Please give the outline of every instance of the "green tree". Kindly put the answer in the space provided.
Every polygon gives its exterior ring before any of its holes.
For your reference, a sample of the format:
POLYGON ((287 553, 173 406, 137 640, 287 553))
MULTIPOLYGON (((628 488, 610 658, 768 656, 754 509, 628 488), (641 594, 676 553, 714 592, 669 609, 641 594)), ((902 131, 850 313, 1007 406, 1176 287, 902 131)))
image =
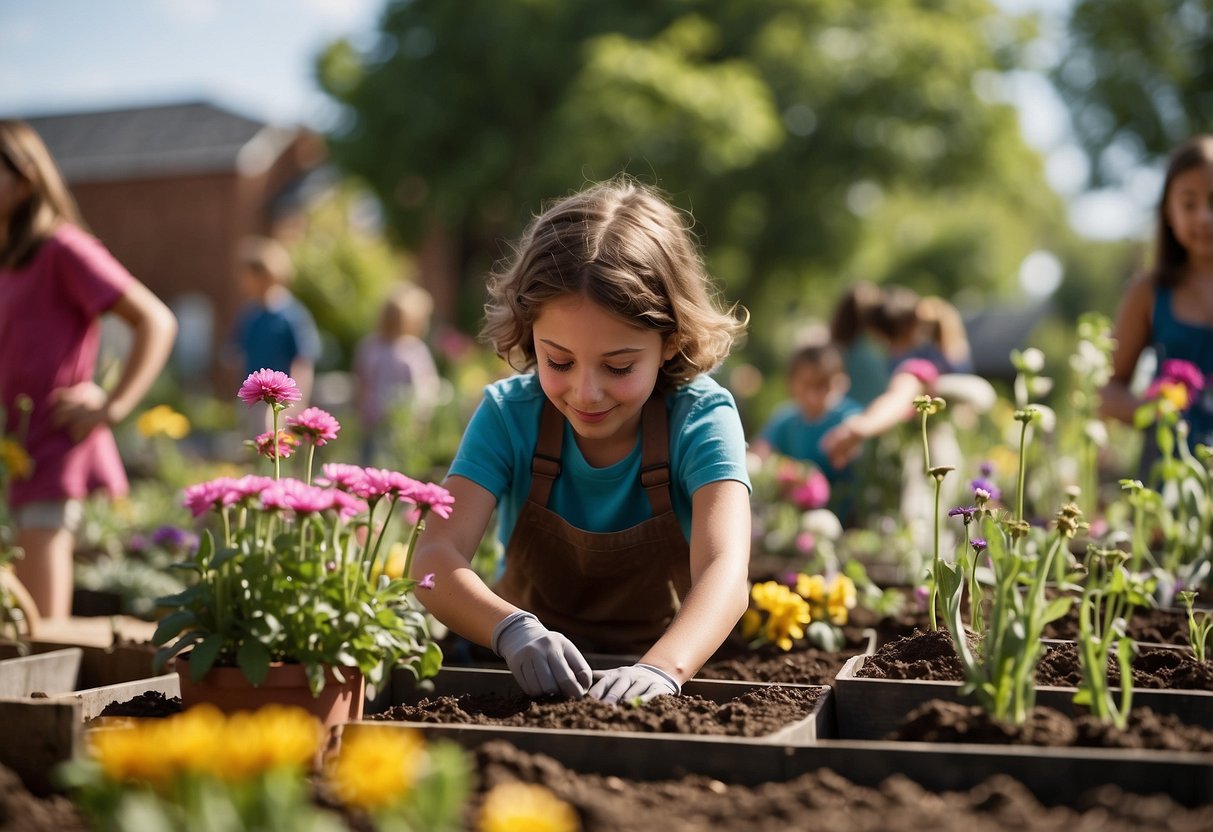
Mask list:
POLYGON ((1077 0, 1072 8, 1064 54, 1052 74, 1054 82, 1071 109, 1076 136, 1092 161, 1091 180, 1096 185, 1116 182, 1118 175, 1135 164, 1148 163, 1160 158, 1193 133, 1207 131, 1213 123, 1213 0, 1077 0))
POLYGON ((727 294, 764 314, 786 314, 790 298, 823 315, 841 283, 864 273, 864 259, 880 261, 886 276, 927 275, 940 293, 966 286, 980 292, 1007 291, 1015 264, 1063 221, 1060 203, 1045 185, 1038 157, 1023 145, 1013 108, 990 91, 1003 71, 1016 67, 1033 24, 1007 15, 988 0, 625 0, 609 3, 544 0, 444 2, 413 0, 388 4, 377 44, 361 52, 345 41, 331 45, 319 62, 320 83, 345 109, 345 120, 330 139, 337 162, 371 186, 398 241, 417 251, 422 272, 441 305, 442 283, 451 281, 467 327, 479 316, 484 271, 544 200, 624 170, 661 187, 692 213, 713 273, 727 284, 727 294), (919 232, 898 236, 875 224, 891 211, 919 232))

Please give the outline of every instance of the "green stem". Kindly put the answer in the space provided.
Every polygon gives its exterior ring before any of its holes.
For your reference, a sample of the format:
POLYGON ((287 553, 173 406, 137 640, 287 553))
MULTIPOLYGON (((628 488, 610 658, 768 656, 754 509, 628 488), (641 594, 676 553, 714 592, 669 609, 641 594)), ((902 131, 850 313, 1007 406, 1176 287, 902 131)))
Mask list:
POLYGON ((922 440, 924 452, 924 473, 929 474, 931 467, 927 427, 928 412, 924 409, 920 418, 922 440))
POLYGON ((938 631, 936 613, 940 571, 940 508, 942 477, 934 476, 935 485, 934 506, 934 545, 932 575, 932 583, 930 599, 929 623, 932 631, 938 631))
POLYGON ((1021 430, 1017 484, 1017 520, 1024 520, 1025 487, 1026 475, 1026 436, 1030 420, 1025 419, 1021 424, 1021 430))
POLYGON ((305 481, 309 486, 312 482, 313 461, 315 452, 315 441, 309 441, 308 445, 306 467, 306 477, 305 481))
POLYGON ((414 553, 420 533, 425 529, 425 517, 427 509, 421 507, 419 516, 407 548, 406 557, 403 571, 403 575, 406 579, 411 578, 411 570, 414 553))
POLYGON ((272 413, 272 430, 271 439, 273 451, 274 471, 274 480, 280 480, 280 459, 278 438, 279 410, 276 406, 271 405, 272 413))

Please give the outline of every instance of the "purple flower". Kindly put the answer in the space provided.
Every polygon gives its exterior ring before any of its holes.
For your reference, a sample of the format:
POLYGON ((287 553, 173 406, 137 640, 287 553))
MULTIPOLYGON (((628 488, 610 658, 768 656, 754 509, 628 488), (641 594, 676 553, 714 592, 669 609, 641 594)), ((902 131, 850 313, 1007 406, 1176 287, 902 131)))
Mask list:
POLYGON ((288 417, 287 424, 293 431, 308 439, 317 447, 325 445, 329 441, 335 440, 340 429, 340 424, 337 419, 326 411, 315 407, 309 407, 297 416, 288 417))
POLYGON ((982 461, 979 466, 979 471, 982 478, 990 478, 994 472, 994 467, 992 463, 988 461, 982 461))
POLYGON ((435 573, 426 573, 416 586, 423 589, 433 589, 435 585, 435 573))
POLYGON ((171 525, 162 525, 151 534, 151 543, 170 550, 192 550, 197 547, 198 537, 193 533, 171 525))
POLYGON ((978 537, 971 540, 970 544, 974 551, 979 554, 987 548, 987 541, 982 538, 978 537))
POLYGON ((302 396, 294 379, 282 372, 263 368, 247 376, 238 393, 238 397, 250 407, 261 401, 271 404, 283 404, 301 400, 302 396))
POLYGON ((947 515, 950 517, 962 516, 966 522, 970 520, 976 508, 972 506, 965 507, 955 507, 948 510, 947 515))
POLYGON ((988 493, 988 499, 997 501, 1001 499, 1001 490, 990 480, 984 476, 972 480, 969 484, 970 489, 975 492, 980 489, 988 493))

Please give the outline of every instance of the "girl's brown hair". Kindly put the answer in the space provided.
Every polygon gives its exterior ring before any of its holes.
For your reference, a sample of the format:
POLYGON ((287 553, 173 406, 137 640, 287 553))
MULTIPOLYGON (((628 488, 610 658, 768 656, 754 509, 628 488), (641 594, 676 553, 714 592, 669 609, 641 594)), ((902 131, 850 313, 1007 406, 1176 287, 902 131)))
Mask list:
POLYGON ((29 184, 30 196, 10 217, 5 235, 0 241, 0 267, 9 268, 24 265, 61 222, 66 221, 84 227, 74 200, 67 188, 49 152, 36 132, 27 123, 17 120, 0 120, 0 164, 29 184))
POLYGON ((583 295, 611 313, 672 340, 678 352, 662 366, 656 389, 666 392, 719 365, 745 330, 748 314, 738 306, 723 309, 695 245, 688 220, 653 189, 626 177, 619 177, 555 202, 536 218, 523 235, 513 257, 489 277, 485 324, 480 337, 516 369, 533 369, 536 363, 532 325, 546 302, 567 295, 583 295))
POLYGON ((884 297, 882 288, 869 281, 858 281, 849 288, 838 301, 833 311, 829 327, 832 340, 839 344, 848 346, 871 326, 873 316, 883 303, 884 297))
POLYGON ((1213 164, 1213 134, 1198 134, 1188 139, 1173 152, 1167 166, 1162 194, 1157 207, 1157 224, 1154 267, 1151 275, 1160 286, 1175 287, 1182 279, 1189 254, 1176 237, 1167 217, 1167 204, 1173 182, 1180 175, 1191 169, 1213 164))

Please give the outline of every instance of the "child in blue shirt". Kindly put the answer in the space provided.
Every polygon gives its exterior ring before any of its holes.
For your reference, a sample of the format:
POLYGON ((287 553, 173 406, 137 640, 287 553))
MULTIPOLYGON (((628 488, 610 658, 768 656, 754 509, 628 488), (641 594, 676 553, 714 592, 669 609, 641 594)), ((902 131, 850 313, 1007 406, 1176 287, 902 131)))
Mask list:
POLYGON ((609 703, 676 693, 727 637, 747 607, 750 517, 744 434, 732 396, 706 374, 720 364, 744 329, 745 319, 719 306, 685 219, 655 191, 621 177, 556 202, 532 223, 503 269, 490 277, 483 338, 522 374, 488 386, 445 481, 459 508, 453 519, 431 518, 415 553, 413 575, 434 574, 434 586, 423 599, 429 611, 458 634, 501 655, 527 695, 591 696, 609 703), (506 551, 503 574, 491 587, 469 565, 495 510, 506 551), (639 654, 641 660, 591 676, 582 649, 639 654))

